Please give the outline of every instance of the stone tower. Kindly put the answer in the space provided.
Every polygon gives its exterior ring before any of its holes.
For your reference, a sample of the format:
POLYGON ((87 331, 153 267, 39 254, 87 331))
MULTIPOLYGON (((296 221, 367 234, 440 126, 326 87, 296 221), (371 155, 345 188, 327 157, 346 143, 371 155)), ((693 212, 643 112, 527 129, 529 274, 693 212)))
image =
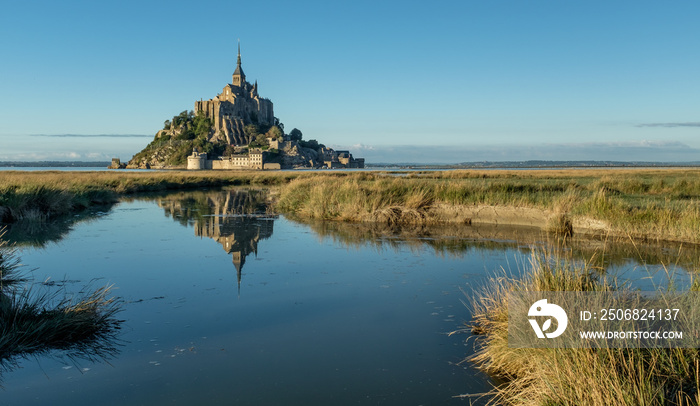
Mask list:
POLYGON ((237 65, 232 77, 232 85, 240 87, 245 83, 245 75, 242 69, 241 64, 240 45, 239 41, 238 46, 237 65))
POLYGON ((192 155, 188 156, 187 161, 187 170, 200 170, 207 169, 206 165, 207 153, 199 153, 194 147, 192 155))
POLYGON ((202 112, 205 116, 211 119, 214 125, 214 132, 208 140, 214 142, 220 140, 234 146, 246 145, 251 142, 245 134, 244 129, 246 125, 253 124, 264 126, 272 126, 275 122, 273 104, 270 100, 259 96, 257 80, 253 86, 247 81, 241 65, 240 45, 239 43, 236 68, 232 76, 232 83, 224 86, 222 92, 212 99, 196 101, 194 109, 196 113, 202 112))

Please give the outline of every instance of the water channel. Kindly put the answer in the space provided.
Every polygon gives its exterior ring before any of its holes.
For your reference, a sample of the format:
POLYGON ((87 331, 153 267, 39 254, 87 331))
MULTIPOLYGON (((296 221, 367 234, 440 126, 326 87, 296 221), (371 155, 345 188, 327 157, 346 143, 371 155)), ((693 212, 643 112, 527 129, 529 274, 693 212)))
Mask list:
MULTIPOLYGON (((0 403, 7 405, 163 405, 167 404, 248 405, 449 405, 484 404, 487 398, 457 396, 487 392, 496 382, 464 360, 475 352, 475 338, 468 333, 448 334, 463 329, 471 314, 463 302, 491 276, 500 272, 518 273, 526 268, 534 247, 552 244, 551 237, 530 229, 461 226, 391 229, 360 224, 306 223, 272 213, 267 204, 271 195, 265 190, 230 189, 143 196, 43 227, 18 224, 6 236, 16 241, 34 281, 33 289, 62 289, 69 294, 96 286, 113 285, 113 294, 123 299, 118 350, 99 360, 73 359, 59 352, 13 360, 2 369, 0 403)), ((557 249, 581 261, 595 258, 601 272, 618 274, 645 290, 668 283, 669 275, 679 284, 688 283, 687 269, 697 269, 697 252, 688 247, 623 245, 612 251, 604 241, 584 240, 557 249)))

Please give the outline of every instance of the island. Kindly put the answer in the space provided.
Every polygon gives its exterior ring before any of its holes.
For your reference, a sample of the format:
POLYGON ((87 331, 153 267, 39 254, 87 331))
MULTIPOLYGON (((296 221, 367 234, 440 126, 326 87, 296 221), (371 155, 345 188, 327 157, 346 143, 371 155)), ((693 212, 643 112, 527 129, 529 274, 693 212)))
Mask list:
MULTIPOLYGON (((259 95, 257 79, 254 84, 248 82, 242 68, 239 42, 236 67, 232 77, 232 83, 226 84, 218 95, 211 99, 195 101, 193 110, 183 112, 164 123, 164 127, 157 132, 152 142, 130 160, 125 168, 186 168, 190 170, 245 169, 257 170, 268 169, 323 168, 364 168, 364 158, 356 158, 347 150, 334 150, 313 139, 306 141, 300 129, 294 128, 287 134, 284 130, 284 126, 275 115, 272 101, 259 95)), ((124 167, 118 163, 113 168, 124 167)))

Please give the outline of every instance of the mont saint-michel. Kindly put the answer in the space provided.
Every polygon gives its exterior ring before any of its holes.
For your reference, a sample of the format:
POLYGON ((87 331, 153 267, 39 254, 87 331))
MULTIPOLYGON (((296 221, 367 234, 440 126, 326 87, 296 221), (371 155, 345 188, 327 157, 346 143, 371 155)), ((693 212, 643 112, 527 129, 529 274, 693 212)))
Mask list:
MULTIPOLYGON (((195 101, 193 110, 185 111, 164 122, 164 127, 157 132, 152 142, 130 160, 127 168, 185 168, 193 170, 216 169, 280 169, 303 168, 364 168, 364 158, 353 158, 351 151, 330 149, 316 140, 303 140, 303 133, 297 127, 286 133, 284 126, 274 114, 273 101, 260 96, 257 80, 252 84, 247 79, 242 67, 239 43, 236 66, 230 83, 225 85, 220 93, 211 99, 195 101)), ((119 166, 119 162, 114 162, 113 167, 119 166)))

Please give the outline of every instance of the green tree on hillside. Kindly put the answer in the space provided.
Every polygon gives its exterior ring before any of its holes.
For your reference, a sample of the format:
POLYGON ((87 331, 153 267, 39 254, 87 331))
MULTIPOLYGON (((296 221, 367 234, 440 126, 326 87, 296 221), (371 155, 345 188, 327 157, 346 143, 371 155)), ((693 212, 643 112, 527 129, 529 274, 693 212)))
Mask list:
POLYGON ((267 137, 274 139, 280 139, 283 135, 283 133, 281 129, 277 126, 272 126, 268 132, 266 134, 267 137))
POLYGON ((194 117, 194 112, 192 111, 183 111, 178 115, 174 117, 173 116, 172 124, 176 127, 178 127, 189 122, 191 122, 194 117))
POLYGON ((320 147, 321 147, 325 146, 323 144, 319 144, 317 140, 313 139, 312 140, 306 141, 299 141, 299 146, 300 144, 303 148, 307 148, 311 149, 316 150, 320 147))
POLYGON ((255 139, 250 142, 249 145, 250 148, 263 148, 268 146, 267 138, 267 134, 258 134, 255 139))
POLYGON ((294 141, 301 141, 303 135, 301 131, 296 128, 292 129, 289 135, 290 135, 290 139, 294 141))
POLYGON ((244 127, 244 133, 246 137, 249 142, 253 142, 260 133, 259 127, 257 125, 253 124, 249 124, 244 127))
POLYGON ((212 128, 212 123, 210 119, 205 116, 203 112, 199 111, 193 120, 194 131, 197 138, 203 137, 207 140, 212 128))
POLYGON ((284 133, 284 124, 280 122, 279 118, 275 117, 274 118, 274 126, 276 126, 280 128, 283 133, 284 133))

